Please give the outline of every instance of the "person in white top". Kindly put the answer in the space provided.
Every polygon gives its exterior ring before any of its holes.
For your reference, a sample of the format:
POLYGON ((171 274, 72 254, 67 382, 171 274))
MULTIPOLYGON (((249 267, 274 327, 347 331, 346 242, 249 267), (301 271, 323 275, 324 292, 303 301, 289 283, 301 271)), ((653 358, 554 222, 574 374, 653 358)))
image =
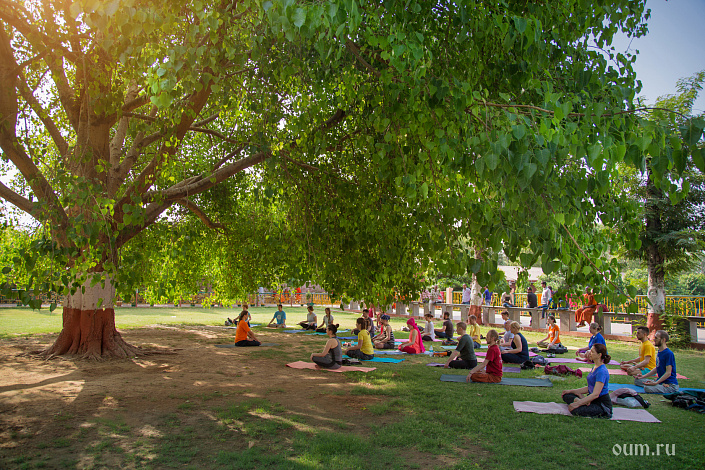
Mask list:
POLYGON ((542 291, 541 307, 542 309, 542 318, 545 318, 547 309, 548 309, 550 301, 552 297, 552 293, 550 289, 547 285, 546 281, 541 281, 542 291))
POLYGON ((467 284, 463 284, 462 295, 462 304, 466 304, 466 305, 471 303, 472 294, 472 290, 466 286, 468 285, 467 284))

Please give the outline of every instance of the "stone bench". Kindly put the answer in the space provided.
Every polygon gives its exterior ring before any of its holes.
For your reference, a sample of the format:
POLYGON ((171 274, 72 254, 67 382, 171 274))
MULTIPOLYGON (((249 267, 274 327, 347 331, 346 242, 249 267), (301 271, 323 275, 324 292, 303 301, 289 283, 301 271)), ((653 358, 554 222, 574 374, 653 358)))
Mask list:
POLYGON ((460 321, 466 321, 468 316, 469 310, 472 305, 466 304, 444 303, 438 303, 435 305, 440 306, 441 310, 441 318, 444 313, 448 312, 452 321, 453 317, 453 311, 455 307, 458 307, 460 311, 460 321))
POLYGON ((697 334, 698 323, 705 322, 705 316, 689 316, 685 317, 689 323, 689 329, 692 343, 698 343, 698 332, 697 334))

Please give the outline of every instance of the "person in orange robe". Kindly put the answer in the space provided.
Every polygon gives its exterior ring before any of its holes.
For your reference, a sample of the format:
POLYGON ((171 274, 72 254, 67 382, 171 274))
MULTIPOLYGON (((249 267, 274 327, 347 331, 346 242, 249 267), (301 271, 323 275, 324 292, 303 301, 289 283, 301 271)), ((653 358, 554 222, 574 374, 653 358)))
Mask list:
POLYGON ((592 317, 596 309, 597 303, 593 294, 590 287, 586 287, 585 290, 583 307, 579 308, 576 312, 576 323, 578 323, 578 327, 582 327, 587 324, 592 322, 592 317))

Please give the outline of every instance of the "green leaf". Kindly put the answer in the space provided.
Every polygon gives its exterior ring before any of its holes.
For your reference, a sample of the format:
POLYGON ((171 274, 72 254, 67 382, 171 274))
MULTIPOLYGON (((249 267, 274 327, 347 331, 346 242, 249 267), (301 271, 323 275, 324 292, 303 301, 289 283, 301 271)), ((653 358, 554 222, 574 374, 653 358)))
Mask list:
POLYGON ((305 12, 307 11, 302 8, 297 8, 295 12, 293 17, 294 21, 294 25, 298 28, 300 28, 305 22, 307 13, 305 12))
POLYGON ((692 157, 693 161, 696 166, 701 172, 705 172, 705 157, 703 149, 695 148, 692 151, 692 157))
MULTIPOLYGON (((267 1, 263 2, 262 6, 265 12, 269 11, 272 7, 273 6, 273 2, 270 0, 265 0, 267 1)), ((336 6, 336 11, 337 9, 337 4, 336 6)))
POLYGON ((420 188, 420 192, 425 200, 428 196, 428 186, 427 182, 423 182, 423 183, 420 188))
POLYGON ((496 169, 498 164, 499 158, 497 154, 493 152, 491 152, 486 155, 485 154, 484 160, 485 164, 489 170, 494 170, 496 169))
POLYGON ((515 25, 518 31, 523 34, 525 32, 527 25, 527 21, 525 18, 515 17, 514 20, 515 25))

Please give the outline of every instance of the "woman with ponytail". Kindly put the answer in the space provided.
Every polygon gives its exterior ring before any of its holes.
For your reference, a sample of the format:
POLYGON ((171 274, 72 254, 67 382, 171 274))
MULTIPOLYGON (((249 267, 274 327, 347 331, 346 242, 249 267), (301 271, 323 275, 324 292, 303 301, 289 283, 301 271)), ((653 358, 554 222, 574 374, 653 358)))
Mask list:
POLYGON ((399 350, 411 354, 417 354, 425 352, 425 348, 423 344, 420 331, 418 326, 413 318, 406 321, 410 331, 409 341, 403 343, 399 346, 399 350))
POLYGON ((607 349, 605 345, 599 343, 592 346, 587 355, 594 364, 593 368, 587 378, 588 386, 579 389, 565 390, 562 394, 562 398, 569 406, 569 411, 575 416, 612 418, 612 404, 609 393, 609 373, 605 364, 609 363, 611 358, 607 353, 607 349))

